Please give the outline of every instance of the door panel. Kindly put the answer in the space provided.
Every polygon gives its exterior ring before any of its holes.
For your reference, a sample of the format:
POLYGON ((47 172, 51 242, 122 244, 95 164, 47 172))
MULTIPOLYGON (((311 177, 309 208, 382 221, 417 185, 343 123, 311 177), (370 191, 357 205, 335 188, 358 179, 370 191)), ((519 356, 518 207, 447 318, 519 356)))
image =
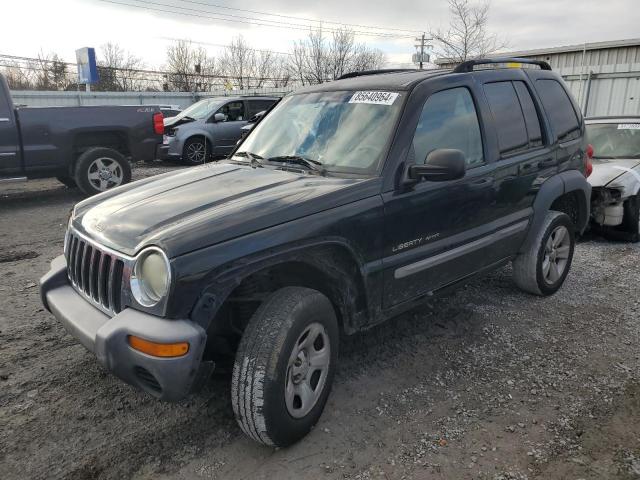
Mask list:
POLYGON ((486 258, 486 245, 442 256, 433 264, 424 263, 428 258, 448 252, 479 238, 470 236, 470 232, 476 228, 475 235, 488 235, 488 231, 482 232, 482 226, 495 220, 492 206, 495 201, 494 164, 484 164, 482 141, 478 118, 470 90, 464 86, 433 92, 426 100, 416 127, 408 163, 422 163, 431 151, 441 148, 453 148, 463 151, 469 168, 464 178, 458 180, 442 182, 423 181, 408 189, 400 189, 382 194, 385 205, 384 250, 383 264, 385 279, 383 306, 388 308, 441 287, 482 267, 486 258), (459 262, 458 256, 464 257, 464 261, 459 262))
POLYGON ((213 145, 214 154, 219 154, 226 155, 232 151, 241 136, 241 127, 247 124, 246 110, 244 101, 232 101, 220 108, 216 113, 222 113, 227 117, 227 121, 210 124, 213 137, 214 138, 213 145))

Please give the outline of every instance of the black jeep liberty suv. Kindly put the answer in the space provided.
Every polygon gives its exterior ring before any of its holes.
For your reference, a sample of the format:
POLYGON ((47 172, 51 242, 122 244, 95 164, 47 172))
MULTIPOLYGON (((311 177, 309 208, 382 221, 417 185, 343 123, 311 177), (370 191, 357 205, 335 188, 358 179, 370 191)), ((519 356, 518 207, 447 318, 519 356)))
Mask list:
POLYGON ((413 307, 425 299, 512 261, 515 284, 531 294, 551 295, 561 287, 570 269, 576 236, 584 230, 589 216, 590 187, 585 178, 589 162, 582 115, 559 76, 544 62, 516 58, 468 61, 452 70, 373 72, 352 73, 337 81, 303 88, 285 97, 242 142, 227 160, 146 179, 105 192, 76 205, 69 220, 63 255, 53 260, 50 271, 41 279, 42 301, 74 337, 97 356, 98 361, 121 379, 160 399, 175 401, 198 389, 216 365, 233 367, 231 392, 233 409, 242 430, 256 442, 283 447, 301 439, 318 420, 325 405, 338 363, 339 335, 356 333, 413 307))

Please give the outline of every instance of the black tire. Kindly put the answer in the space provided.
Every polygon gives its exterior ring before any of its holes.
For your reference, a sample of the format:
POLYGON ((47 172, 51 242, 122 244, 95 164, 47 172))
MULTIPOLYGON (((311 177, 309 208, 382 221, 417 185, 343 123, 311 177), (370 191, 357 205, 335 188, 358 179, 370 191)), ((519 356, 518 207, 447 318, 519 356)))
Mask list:
MULTIPOLYGON (((545 296, 555 293, 563 284, 570 270, 575 246, 575 228, 569 216, 564 213, 553 211, 549 211, 528 251, 519 254, 513 262, 513 272, 515 283, 520 289, 536 295, 545 296), (551 235, 562 227, 566 230, 568 251, 566 260, 558 277, 550 279, 545 272, 545 260, 548 260, 547 253, 547 244, 551 235)), ((557 254, 552 254, 555 263, 557 254)))
POLYGON ((187 165, 192 165, 192 166, 204 164, 208 160, 211 158, 212 154, 210 144, 202 137, 191 137, 183 144, 182 162, 187 165), (202 152, 196 156, 196 152, 202 152))
MULTIPOLYGON (((328 298, 318 291, 301 287, 286 287, 277 291, 262 303, 251 319, 242 338, 236 356, 233 372, 231 393, 233 410, 238 423, 245 434, 254 440, 265 445, 281 447, 291 445, 305 436, 318 421, 329 395, 338 359, 339 328, 333 307, 328 298), (329 349, 325 353, 328 363, 323 383, 317 383, 316 400, 309 402, 310 411, 297 419, 290 413, 285 390, 290 383, 287 379, 295 377, 290 361, 295 358, 294 351, 311 336, 300 337, 308 330, 316 328, 321 325, 328 340, 329 349)), ((307 379, 316 375, 311 368, 305 374, 307 379)), ((317 348, 314 340, 312 348, 317 348)))
POLYGON ((636 243, 640 241, 640 193, 639 195, 633 196, 624 202, 624 209, 623 224, 621 225, 621 229, 628 234, 628 240, 631 242, 636 243))
POLYGON ((131 166, 128 160, 119 152, 111 148, 99 147, 92 147, 81 154, 76 162, 75 173, 75 180, 81 191, 87 195, 93 195, 130 182, 131 180, 131 166), (100 162, 107 167, 106 170, 113 170, 111 179, 107 179, 100 177, 101 171, 96 162, 100 162), (95 179, 96 171, 99 178, 95 179))
POLYGON ((57 179, 60 182, 70 189, 74 189, 78 188, 78 186, 74 179, 75 178, 73 178, 69 176, 58 176, 57 179))

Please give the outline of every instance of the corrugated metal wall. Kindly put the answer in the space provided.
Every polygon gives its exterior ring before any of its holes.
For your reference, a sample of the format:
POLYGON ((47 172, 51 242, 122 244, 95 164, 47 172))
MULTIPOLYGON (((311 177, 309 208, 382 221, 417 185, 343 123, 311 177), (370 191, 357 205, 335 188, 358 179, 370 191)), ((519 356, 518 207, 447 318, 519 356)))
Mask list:
POLYGON ((124 105, 177 105, 183 109, 201 99, 216 96, 261 95, 284 95, 291 89, 283 88, 265 88, 240 91, 221 91, 192 93, 172 92, 93 92, 43 91, 11 91, 14 104, 34 107, 53 106, 124 105))
POLYGON ((589 116, 607 116, 640 115, 640 45, 606 48, 591 50, 537 55, 528 57, 546 61, 550 63, 553 69, 562 75, 582 109, 589 116), (587 90, 589 93, 587 101, 587 90))

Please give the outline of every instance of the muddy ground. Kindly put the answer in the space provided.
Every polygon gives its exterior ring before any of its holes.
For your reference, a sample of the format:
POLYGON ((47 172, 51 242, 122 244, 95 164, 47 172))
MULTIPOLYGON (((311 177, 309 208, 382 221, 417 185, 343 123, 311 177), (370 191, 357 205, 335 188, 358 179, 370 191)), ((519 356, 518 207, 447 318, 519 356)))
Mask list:
MULTIPOLYGON (((228 376, 215 376, 201 393, 179 404, 162 404, 124 384, 105 371, 41 306, 36 283, 51 259, 61 253, 66 214, 81 195, 50 180, 0 187, 0 479, 35 478, 375 479, 640 479, 640 246, 588 237, 578 245, 572 271, 562 291, 546 300, 521 293, 513 286, 509 267, 374 329, 341 342, 341 363, 332 394, 320 423, 306 439, 289 449, 274 450, 256 445, 243 436, 232 417, 228 376)), ((134 175, 141 177, 174 167, 152 166, 137 168, 134 175)))

